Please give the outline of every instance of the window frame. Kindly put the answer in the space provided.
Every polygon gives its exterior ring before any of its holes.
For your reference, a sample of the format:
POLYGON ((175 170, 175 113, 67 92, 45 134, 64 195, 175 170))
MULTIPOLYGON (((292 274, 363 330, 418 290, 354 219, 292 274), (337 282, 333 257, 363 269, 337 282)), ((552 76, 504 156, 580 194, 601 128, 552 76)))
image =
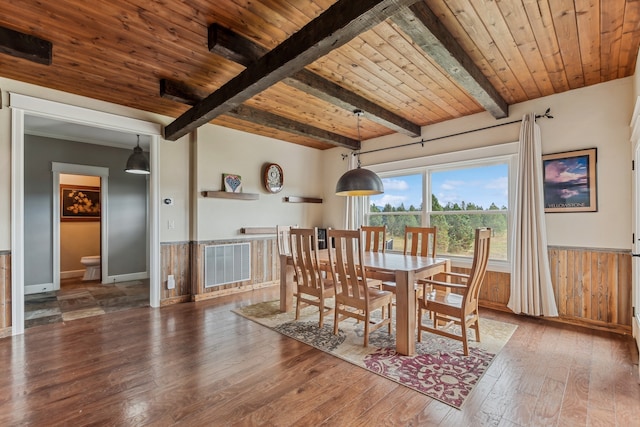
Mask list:
MULTIPOLYGON (((438 211, 432 211, 430 202, 432 192, 430 176, 431 172, 479 166, 489 166, 493 164, 507 164, 508 170, 508 194, 507 219, 508 223, 507 234, 507 260, 501 260, 489 259, 488 267, 491 271, 510 272, 513 258, 516 187, 518 170, 518 142, 508 143, 473 149, 459 151, 366 166, 383 178, 388 178, 422 173, 423 187, 423 208, 420 212, 422 224, 427 224, 431 214, 438 211)), ((469 257, 450 256, 452 266, 466 268, 470 268, 473 260, 469 257)), ((367 196, 362 214, 359 219, 364 225, 368 219, 370 204, 369 198, 367 196)))

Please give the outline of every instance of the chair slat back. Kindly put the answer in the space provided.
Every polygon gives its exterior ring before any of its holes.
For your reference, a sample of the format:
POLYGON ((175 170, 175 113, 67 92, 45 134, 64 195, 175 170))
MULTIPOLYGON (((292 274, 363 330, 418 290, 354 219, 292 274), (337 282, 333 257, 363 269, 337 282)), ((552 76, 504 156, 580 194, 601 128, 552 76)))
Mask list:
POLYGON ((317 228, 311 228, 307 229, 301 228, 291 228, 289 232, 290 236, 290 245, 291 255, 294 267, 295 276, 298 286, 303 286, 316 289, 323 289, 323 278, 319 267, 317 235, 317 228))
POLYGON ((290 242, 290 230, 293 228, 297 228, 297 226, 281 225, 276 225, 276 239, 278 247, 278 255, 291 255, 290 242))
POLYGON ((474 253, 473 262, 467 284, 467 291, 464 302, 465 306, 465 312, 470 312, 477 309, 479 291, 482 283, 485 277, 489 258, 490 246, 490 241, 492 232, 491 228, 477 228, 475 232, 474 253))
POLYGON ((363 250, 366 252, 385 252, 386 232, 386 226, 362 226, 361 228, 364 238, 364 245, 363 250))
POLYGON ((410 227, 405 227, 404 250, 404 254, 407 255, 427 257, 436 257, 436 243, 437 227, 410 227))
POLYGON ((333 239, 335 247, 329 249, 329 256, 336 294, 337 302, 341 299, 345 299, 349 300, 349 305, 353 306, 357 306, 368 303, 368 296, 365 271, 363 265, 363 250, 361 242, 361 232, 358 230, 333 230, 328 230, 328 238, 330 242, 333 239))

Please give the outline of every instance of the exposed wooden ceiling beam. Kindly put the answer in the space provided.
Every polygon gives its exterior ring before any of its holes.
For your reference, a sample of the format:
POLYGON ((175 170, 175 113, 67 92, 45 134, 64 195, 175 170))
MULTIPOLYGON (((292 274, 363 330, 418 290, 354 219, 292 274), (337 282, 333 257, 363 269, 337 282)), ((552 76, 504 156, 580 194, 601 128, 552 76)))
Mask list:
MULTIPOLYGON (((284 83, 338 107, 351 111, 358 109, 364 111, 368 120, 378 123, 394 131, 413 137, 420 137, 422 127, 402 117, 316 74, 305 69, 303 69, 284 79, 284 83)), ((208 29, 209 50, 227 59, 245 66, 248 66, 267 53, 267 49, 232 31, 214 23, 208 29)))
POLYGON ((481 105, 497 119, 508 117, 508 104, 502 97, 451 34, 423 1, 402 10, 390 19, 405 32, 459 84, 481 105))
POLYGON ((235 32, 216 23, 212 23, 208 28, 208 47, 210 52, 217 54, 231 61, 247 67, 258 59, 266 54, 269 50, 245 37, 235 32))
POLYGON ((292 120, 261 110, 249 107, 244 105, 240 105, 224 114, 243 120, 245 120, 268 127, 278 129, 282 131, 302 136, 311 137, 326 143, 347 148, 351 150, 360 150, 361 144, 359 141, 334 133, 315 127, 311 126, 292 120))
POLYGON ((350 111, 362 110, 368 120, 375 122, 392 130, 413 137, 417 137, 421 136, 421 127, 370 101, 310 71, 303 69, 290 77, 284 78, 283 82, 289 85, 334 105, 350 111))
POLYGON ((204 98, 206 94, 184 83, 167 79, 160 79, 160 97, 188 105, 195 105, 204 98))
POLYGON ((343 45, 362 32, 371 28, 389 17, 405 6, 409 6, 419 0, 360 0, 356 2, 349 0, 340 0, 286 40, 250 65, 245 70, 165 127, 165 139, 176 140, 200 126, 240 105, 247 100, 333 50, 343 45))
POLYGON ((52 61, 52 43, 46 40, 27 34, 23 33, 4 27, 0 27, 0 52, 42 64, 46 65, 50 65, 52 61))
MULTIPOLYGON (((267 112, 247 106, 242 105, 225 113, 226 115, 257 124, 301 136, 311 137, 323 142, 336 146, 340 146, 353 150, 360 150, 361 146, 360 141, 356 140, 312 126, 289 119, 267 112)), ((206 95, 196 89, 189 86, 183 83, 165 79, 160 80, 160 93, 161 97, 190 105, 194 105, 203 99, 206 95)))

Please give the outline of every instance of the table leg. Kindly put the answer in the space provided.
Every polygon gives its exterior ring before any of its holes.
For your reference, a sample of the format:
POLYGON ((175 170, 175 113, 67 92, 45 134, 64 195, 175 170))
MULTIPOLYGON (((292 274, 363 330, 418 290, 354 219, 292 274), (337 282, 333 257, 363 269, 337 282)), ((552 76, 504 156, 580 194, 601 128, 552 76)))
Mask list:
POLYGON ((413 285, 415 280, 415 275, 413 272, 401 271, 396 271, 395 277, 396 283, 396 349, 397 353, 405 355, 411 355, 415 354, 415 339, 416 309, 415 298, 413 285))
POLYGON ((294 271, 293 266, 288 261, 288 255, 280 255, 280 311, 285 312, 290 312, 293 308, 293 301, 294 271))

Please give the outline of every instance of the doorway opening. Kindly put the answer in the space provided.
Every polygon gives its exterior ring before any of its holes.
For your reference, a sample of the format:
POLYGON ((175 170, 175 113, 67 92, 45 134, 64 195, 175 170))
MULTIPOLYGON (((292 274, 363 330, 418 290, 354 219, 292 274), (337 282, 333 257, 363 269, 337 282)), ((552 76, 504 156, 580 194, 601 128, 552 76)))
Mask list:
MULTIPOLYGON (((162 129, 159 124, 18 94, 10 92, 12 157, 12 181, 11 190, 12 198, 11 257, 12 335, 24 333, 25 317, 25 276, 31 272, 26 269, 25 257, 34 255, 31 251, 25 251, 25 243, 32 244, 25 239, 25 214, 40 211, 25 208, 25 186, 30 184, 25 181, 25 137, 28 128, 31 135, 88 143, 96 147, 91 151, 100 150, 99 146, 117 146, 131 150, 136 145, 136 135, 142 136, 146 141, 151 169, 151 174, 147 176, 146 184, 148 191, 144 216, 147 221, 146 238, 139 242, 146 246, 146 265, 145 277, 149 280, 147 306, 160 307, 160 285, 159 206, 158 144, 162 129), (77 131, 76 136, 70 135, 73 131, 77 131)), ((45 271, 59 270, 50 278, 38 276, 36 283, 51 283, 60 279, 60 261, 47 255, 46 263, 52 265, 52 269, 40 270, 45 271)), ((45 244, 35 241, 35 249, 53 248, 58 253, 60 248, 48 238, 45 244)), ((102 239, 101 258, 101 274, 104 279, 108 266, 105 260, 104 239, 102 239)), ((123 281, 140 279, 140 277, 130 277, 115 268, 115 274, 123 281)), ((47 206, 48 224, 52 217, 47 206)), ((48 226, 57 232, 59 228, 48 226)), ((119 252, 114 242, 114 251, 119 252)), ((124 257, 125 264, 130 260, 124 257)))
MULTIPOLYGON (((46 324, 85 318, 137 307, 149 306, 148 251, 143 242, 135 253, 128 254, 127 258, 139 258, 137 274, 117 275, 113 271, 123 271, 117 256, 111 256, 113 274, 109 274, 109 236, 107 232, 109 209, 109 168, 53 162, 51 166, 53 181, 52 195, 53 255, 52 289, 35 293, 28 292, 29 286, 25 286, 25 328, 46 324)), ((134 240, 129 245, 135 245, 135 241, 146 241, 148 230, 146 226, 147 185, 135 178, 138 189, 137 193, 133 188, 124 195, 135 215, 139 217, 137 225, 139 235, 132 236, 134 240)), ((116 204, 124 196, 114 188, 112 198, 116 204)), ((118 171, 114 171, 114 186, 118 185, 118 171)), ((120 226, 112 224, 112 231, 118 233, 120 226)), ((40 146, 42 153, 47 151, 40 146)))
POLYGON ((101 209, 101 177, 93 175, 79 175, 60 173, 59 178, 59 203, 61 210, 60 219, 57 225, 59 229, 59 280, 80 278, 84 281, 101 281, 101 224, 102 220, 101 209))

